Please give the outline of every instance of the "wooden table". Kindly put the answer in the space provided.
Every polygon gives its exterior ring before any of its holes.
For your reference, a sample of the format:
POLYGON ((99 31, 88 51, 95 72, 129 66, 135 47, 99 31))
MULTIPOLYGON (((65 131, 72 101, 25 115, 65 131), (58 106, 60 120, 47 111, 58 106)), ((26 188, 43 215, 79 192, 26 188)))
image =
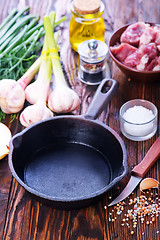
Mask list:
MULTIPOLYGON (((107 205, 113 198, 119 194, 126 184, 129 178, 129 174, 103 197, 99 202, 94 205, 81 209, 76 209, 71 211, 57 210, 35 201, 27 193, 12 176, 8 166, 7 157, 0 161, 0 239, 7 240, 36 240, 67 239, 98 240, 105 239, 109 240, 114 239, 122 240, 151 239, 156 240, 160 239, 160 224, 159 217, 155 216, 155 222, 145 219, 143 224, 138 218, 137 226, 133 229, 133 220, 129 221, 126 218, 127 210, 131 207, 128 202, 124 207, 123 214, 118 215, 114 207, 108 208, 107 205)), ((160 111, 160 86, 159 82, 150 84, 136 81, 129 81, 123 73, 112 63, 111 69, 112 77, 119 82, 119 87, 118 91, 107 108, 107 111, 100 116, 100 120, 106 123, 118 133, 122 138, 126 146, 128 157, 129 173, 133 167, 135 165, 140 162, 159 134, 159 127, 155 136, 146 141, 136 142, 128 140, 121 134, 119 124, 119 110, 122 104, 127 101, 134 98, 140 98, 152 101, 160 111)), ((40 0, 1 0, 0 9, 0 22, 15 7, 22 8, 28 5, 32 13, 38 14, 42 17, 51 10, 55 9, 57 14, 57 19, 66 14, 68 18, 60 32, 60 49, 61 59, 64 65, 64 69, 69 80, 72 85, 81 98, 81 106, 74 114, 84 114, 94 94, 94 90, 82 84, 78 79, 77 75, 79 63, 77 53, 71 50, 68 38, 68 29, 70 17, 70 0, 40 0)), ((125 24, 138 21, 160 22, 160 0, 115 0, 104 0, 105 6, 105 10, 104 15, 106 31, 106 43, 113 31, 125 24)), ((13 135, 22 130, 22 127, 16 119, 11 124, 9 115, 3 122, 10 127, 13 135)), ((146 176, 160 179, 159 171, 160 167, 160 161, 158 160, 146 176)), ((133 199, 141 195, 138 187, 131 197, 133 199)))

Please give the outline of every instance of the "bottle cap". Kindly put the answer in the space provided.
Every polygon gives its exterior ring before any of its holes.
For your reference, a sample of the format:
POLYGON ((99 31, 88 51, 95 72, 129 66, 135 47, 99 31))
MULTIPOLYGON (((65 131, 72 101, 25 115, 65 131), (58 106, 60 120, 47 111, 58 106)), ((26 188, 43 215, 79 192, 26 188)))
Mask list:
POLYGON ((83 15, 86 14, 91 14, 95 13, 99 11, 101 5, 101 1, 99 0, 74 0, 73 3, 74 8, 76 12, 83 15))

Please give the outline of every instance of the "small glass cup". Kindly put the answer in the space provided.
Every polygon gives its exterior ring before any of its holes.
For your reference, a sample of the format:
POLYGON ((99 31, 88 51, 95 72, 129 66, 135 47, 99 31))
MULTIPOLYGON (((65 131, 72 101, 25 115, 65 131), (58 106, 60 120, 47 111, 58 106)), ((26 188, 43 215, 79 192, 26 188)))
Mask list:
POLYGON ((156 133, 157 129, 157 121, 158 111, 155 105, 149 101, 140 99, 136 99, 129 101, 122 105, 122 106, 120 109, 120 125, 121 131, 125 137, 131 140, 137 141, 141 141, 146 140, 150 138, 156 133), (127 121, 124 117, 124 113, 130 108, 134 107, 135 106, 141 106, 147 108, 145 109, 151 110, 153 114, 153 118, 149 120, 143 120, 145 121, 140 123, 133 121, 127 121))

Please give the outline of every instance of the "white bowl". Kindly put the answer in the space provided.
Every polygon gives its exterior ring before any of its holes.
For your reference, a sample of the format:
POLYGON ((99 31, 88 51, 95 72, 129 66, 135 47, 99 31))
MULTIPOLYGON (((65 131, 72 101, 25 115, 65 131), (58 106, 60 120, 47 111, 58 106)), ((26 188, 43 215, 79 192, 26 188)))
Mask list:
POLYGON ((136 99, 129 101, 122 105, 120 109, 120 127, 123 134, 123 135, 129 139, 136 141, 141 141, 146 140, 150 138, 156 133, 157 129, 157 121, 158 111, 155 105, 152 103, 146 100, 139 99, 136 99))

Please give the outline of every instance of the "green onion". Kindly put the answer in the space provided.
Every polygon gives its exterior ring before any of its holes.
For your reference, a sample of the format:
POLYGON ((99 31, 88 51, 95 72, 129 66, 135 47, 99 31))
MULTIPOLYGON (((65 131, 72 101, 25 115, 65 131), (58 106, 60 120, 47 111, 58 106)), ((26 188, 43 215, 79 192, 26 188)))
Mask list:
POLYGON ((2 122, 5 118, 6 115, 5 114, 3 111, 0 111, 0 122, 2 122))
POLYGON ((65 17, 64 15, 59 21, 55 22, 55 27, 59 25, 61 23, 67 19, 66 15, 65 17))
POLYGON ((25 12, 29 10, 29 7, 28 7, 23 10, 19 12, 6 24, 3 28, 0 33, 0 38, 2 38, 7 32, 15 23, 19 17, 23 15, 25 12))
POLYGON ((27 15, 22 18, 21 16, 21 19, 12 26, 0 40, 0 45, 9 37, 13 34, 18 31, 27 24, 30 20, 34 18, 36 16, 29 15, 27 15))
MULTIPOLYGON (((30 84, 26 87, 25 92, 26 99, 31 105, 27 106, 22 112, 20 115, 20 121, 23 126, 27 127, 34 123, 35 123, 48 118, 53 117, 53 113, 46 105, 48 94, 50 87, 50 83, 52 75, 52 70, 51 61, 49 57, 48 59, 48 52, 47 54, 48 48, 48 43, 45 35, 44 42, 42 51, 42 55, 38 75, 36 81, 30 84)), ((50 16, 52 28, 53 29, 54 27, 55 15, 51 11, 50 16)))
POLYGON ((16 40, 17 41, 15 41, 8 47, 0 54, 0 58, 4 57, 4 55, 8 53, 16 44, 17 46, 17 42, 18 44, 21 40, 22 39, 27 27, 25 27, 20 33, 16 40))
POLYGON ((17 10, 15 9, 13 9, 11 13, 7 16, 1 24, 0 26, 0 30, 5 26, 7 22, 9 22, 12 17, 17 13, 17 10))
POLYGON ((48 43, 49 49, 51 49, 52 50, 50 54, 52 62, 52 66, 54 75, 54 88, 48 99, 48 105, 51 110, 57 113, 64 113, 71 112, 79 107, 80 104, 80 100, 77 94, 71 89, 68 86, 63 73, 58 52, 57 50, 56 52, 57 47, 52 28, 50 18, 47 16, 43 18, 46 37, 48 43))
POLYGON ((36 33, 36 37, 35 35, 34 39, 31 44, 27 50, 21 57, 19 60, 9 71, 13 71, 13 69, 15 69, 24 58, 25 60, 25 58, 31 50, 33 46, 37 41, 38 40, 40 35, 42 34, 40 33, 44 30, 42 28, 38 33, 37 35, 36 33))
MULTIPOLYGON (((17 11, 17 9, 13 9, 12 11, 0 25, 0 79, 13 79, 17 80, 21 78, 31 66, 37 58, 42 48, 42 41, 39 40, 43 37, 45 33, 43 23, 38 23, 39 19, 39 16, 34 16, 29 13, 29 7, 27 7, 21 11, 17 11)), ((55 26, 59 25, 61 22, 65 21, 66 17, 62 17, 59 21, 55 23, 55 26)), ((4 116, 4 114, 0 109, 0 121, 2 120, 1 115, 4 116)))

